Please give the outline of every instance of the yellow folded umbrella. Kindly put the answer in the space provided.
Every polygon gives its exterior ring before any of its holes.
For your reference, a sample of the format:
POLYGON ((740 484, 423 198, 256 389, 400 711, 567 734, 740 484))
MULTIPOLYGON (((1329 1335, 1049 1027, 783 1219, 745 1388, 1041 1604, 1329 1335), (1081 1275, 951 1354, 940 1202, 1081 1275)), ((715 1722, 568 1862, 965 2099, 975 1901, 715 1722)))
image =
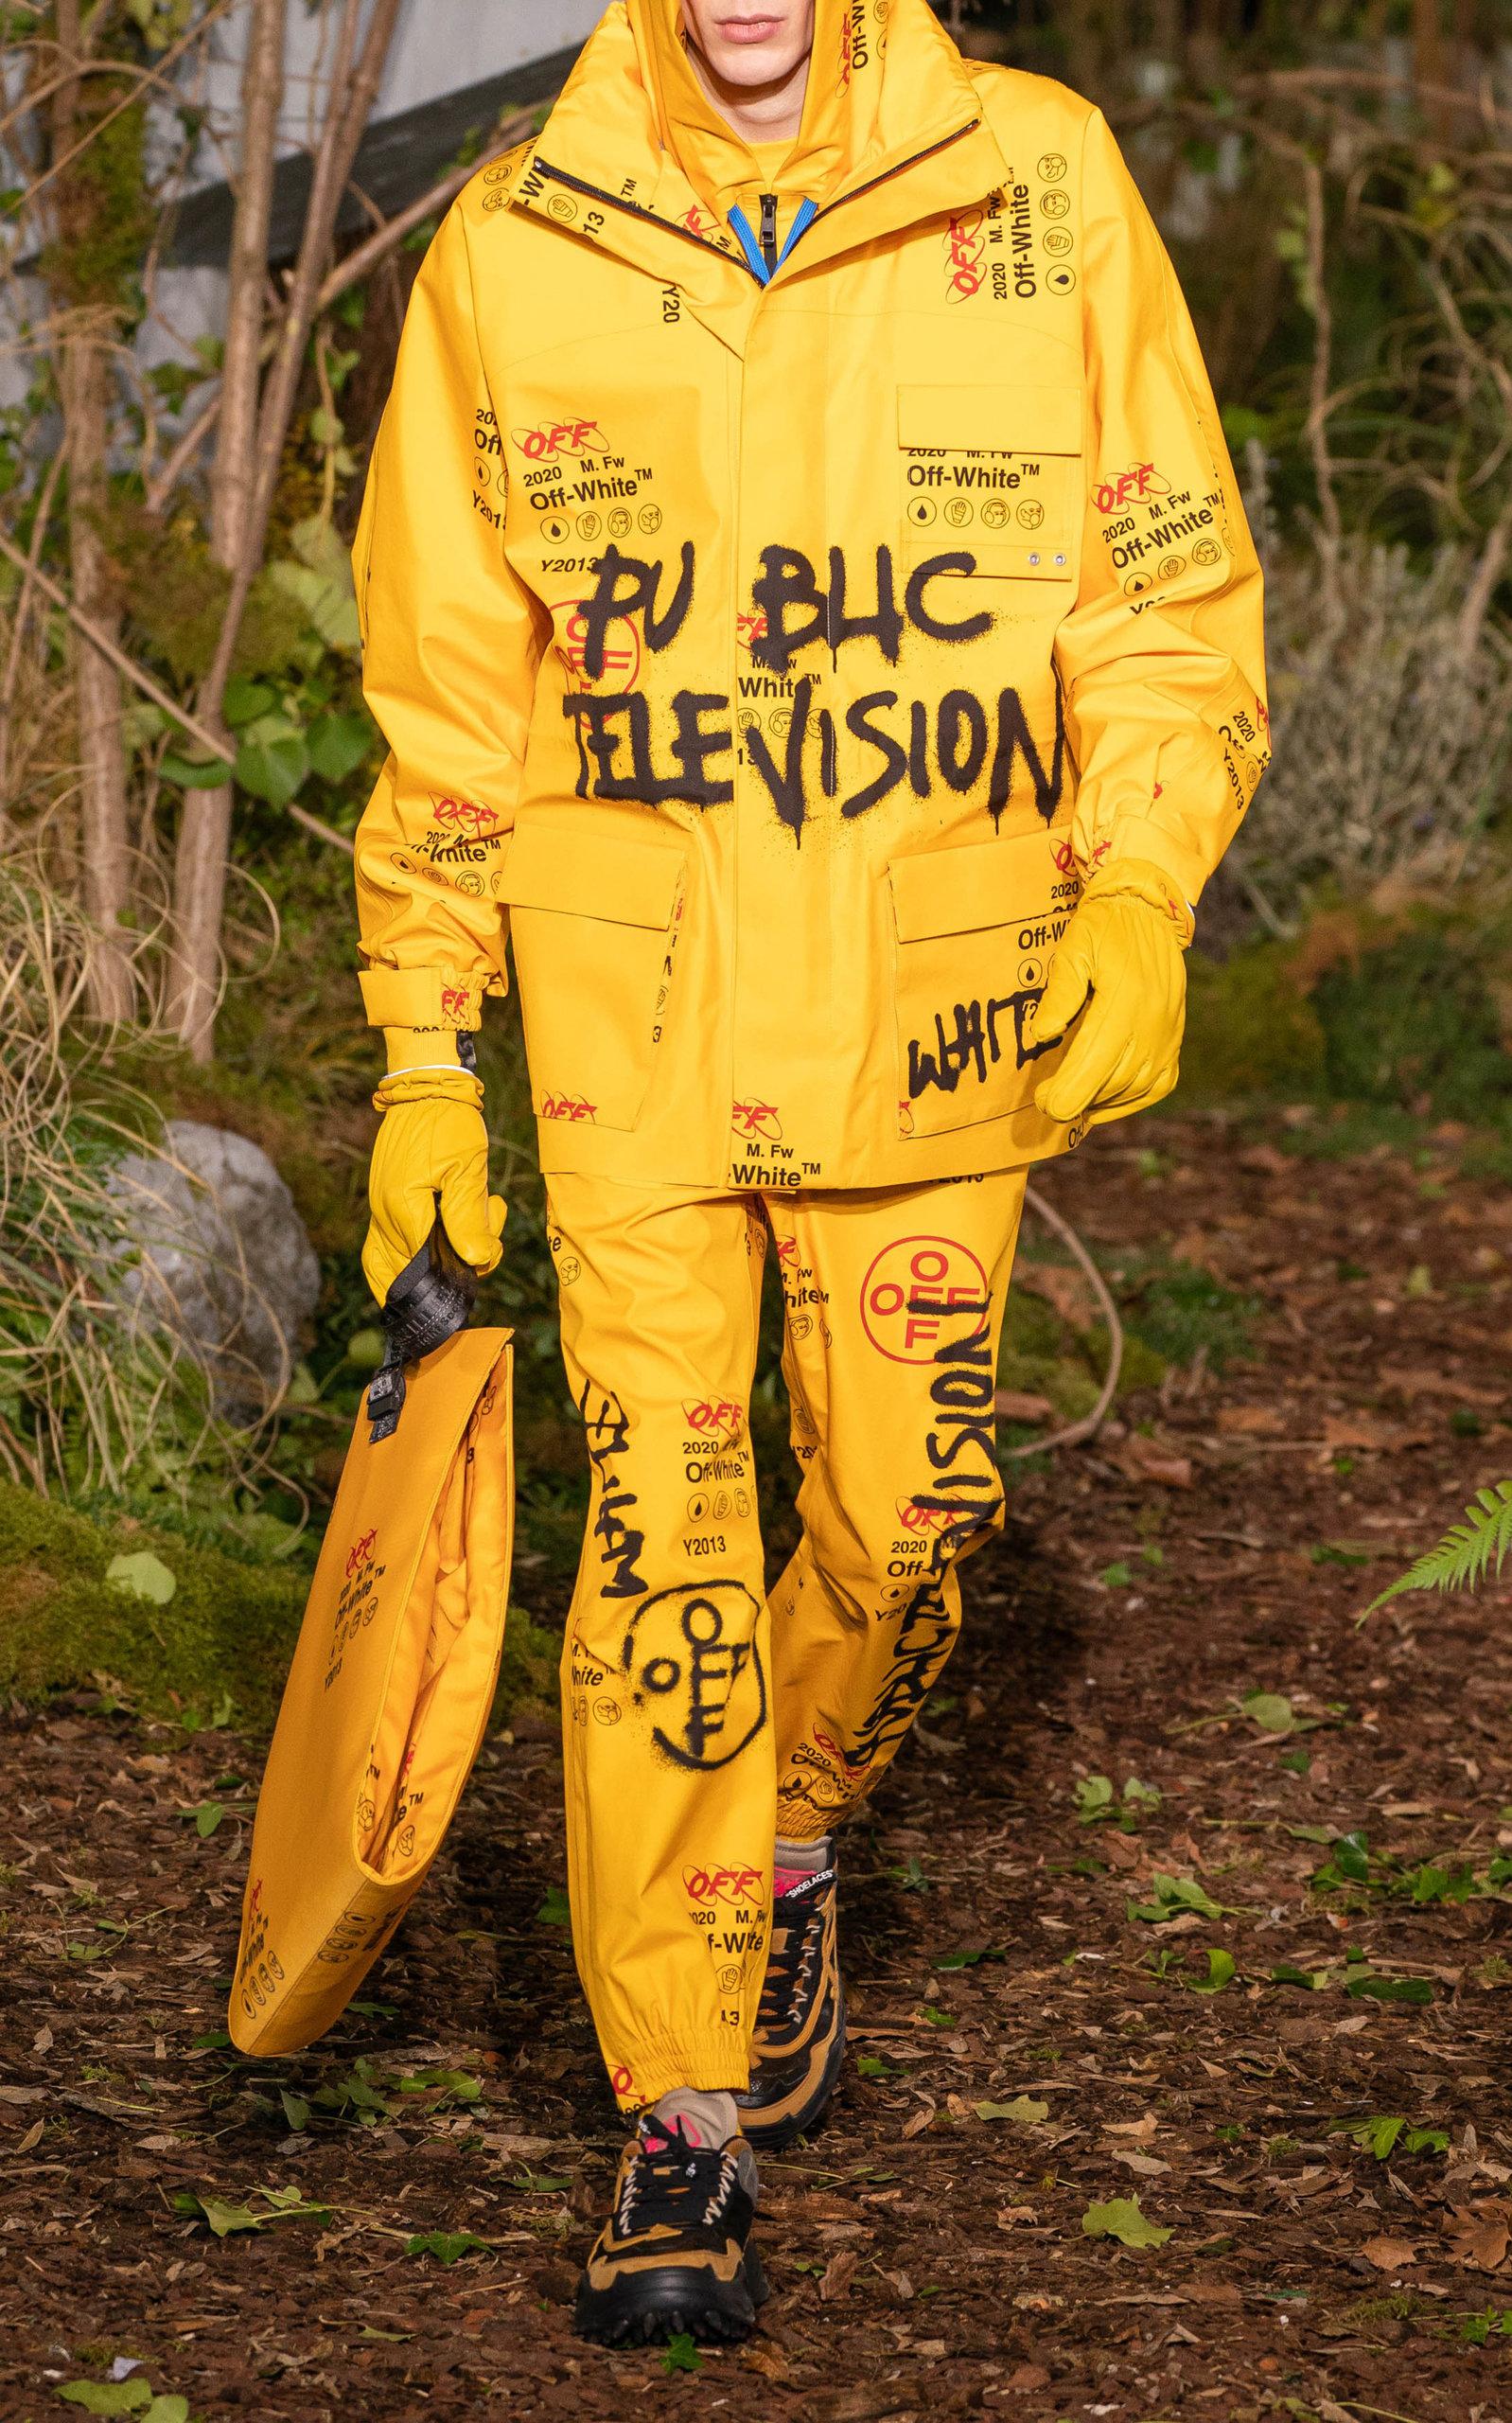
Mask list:
POLYGON ((228 2024, 234 2043, 243 2053, 286 2054, 309 2043, 340 2016, 421 1884, 455 1809, 480 1746, 501 1660, 511 1560, 513 1507, 510 1331, 464 1329, 407 1371, 392 1357, 356 1427, 292 1661, 258 1798, 228 2024))

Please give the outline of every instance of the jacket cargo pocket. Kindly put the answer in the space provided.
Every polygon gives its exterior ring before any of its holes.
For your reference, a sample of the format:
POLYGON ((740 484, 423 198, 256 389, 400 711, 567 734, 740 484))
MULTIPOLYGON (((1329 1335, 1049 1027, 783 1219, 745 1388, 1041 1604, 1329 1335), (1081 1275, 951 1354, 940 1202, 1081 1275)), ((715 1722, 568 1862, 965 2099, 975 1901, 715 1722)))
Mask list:
POLYGON ((645 1100, 669 999, 685 858, 678 850, 614 834, 526 823, 517 829, 506 858, 501 890, 509 913, 534 1105, 537 1118, 633 1129, 645 1100))
POLYGON ((925 557, 949 552, 970 554, 979 574, 1070 583, 1077 570, 1081 524, 1081 394, 1076 386, 975 387, 904 385, 898 389, 898 444, 901 471, 902 557, 910 570, 925 557))
POLYGON ((1056 1053, 1034 1047, 1029 1015, 1045 988, 1051 955, 1081 893, 1064 828, 895 858, 888 868, 893 920, 900 1129, 905 1136, 931 1136, 1009 1115, 1024 1107, 1056 1063, 1056 1053))

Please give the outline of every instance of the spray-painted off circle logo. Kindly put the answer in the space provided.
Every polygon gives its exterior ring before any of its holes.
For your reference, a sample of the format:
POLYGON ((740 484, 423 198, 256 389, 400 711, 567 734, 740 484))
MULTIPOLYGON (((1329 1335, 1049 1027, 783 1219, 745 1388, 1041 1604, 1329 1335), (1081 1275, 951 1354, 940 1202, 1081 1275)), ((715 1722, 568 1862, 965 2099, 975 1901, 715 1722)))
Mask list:
POLYGON ((982 1324, 990 1292, 986 1274, 976 1255, 958 1242, 937 1236, 915 1236, 895 1241, 877 1255, 862 1282, 861 1315, 870 1342, 890 1360, 925 1365, 934 1360, 945 1337, 982 1324))

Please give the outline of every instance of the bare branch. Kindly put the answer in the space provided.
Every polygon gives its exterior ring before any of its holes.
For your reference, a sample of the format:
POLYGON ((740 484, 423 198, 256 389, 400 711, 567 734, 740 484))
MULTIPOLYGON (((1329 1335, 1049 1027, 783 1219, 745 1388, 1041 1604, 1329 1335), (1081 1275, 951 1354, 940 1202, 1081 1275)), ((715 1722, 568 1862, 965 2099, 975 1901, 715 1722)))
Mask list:
MULTIPOLYGON (((213 756, 229 767, 235 762, 236 752, 225 738, 213 733, 196 715, 179 703, 91 617, 79 609, 66 592, 25 555, 0 528, 0 553, 27 575, 45 597, 68 617, 73 627, 145 696, 213 756)), ((350 855, 354 852, 351 840, 309 812, 290 802, 282 810, 318 838, 350 855)))

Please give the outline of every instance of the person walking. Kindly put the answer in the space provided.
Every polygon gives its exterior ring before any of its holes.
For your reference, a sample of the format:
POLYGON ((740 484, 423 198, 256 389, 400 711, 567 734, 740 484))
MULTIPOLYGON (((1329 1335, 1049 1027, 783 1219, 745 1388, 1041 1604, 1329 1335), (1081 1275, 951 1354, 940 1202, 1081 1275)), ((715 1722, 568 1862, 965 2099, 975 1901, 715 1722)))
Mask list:
POLYGON ((482 169, 446 217, 415 282, 354 548, 367 698, 391 748, 355 845, 364 1009, 387 1038, 364 1267, 379 1300, 440 1218, 457 1253, 483 1273, 501 1252, 472 1038, 514 953, 570 1380, 591 1463, 590 1511, 561 1666, 573 1945, 614 2097, 633 2127, 576 2302, 578 2327, 599 2341, 744 2336, 765 2291, 752 2234, 760 2154, 816 2126, 836 2085, 846 2027, 836 1933, 836 1830, 882 1776, 950 1654, 960 1622, 959 1564, 1002 1524, 993 1374, 1028 1167, 1167 1094, 1176 1081, 1194 905, 1252 798, 1267 755, 1259 571, 1190 320, 1162 244, 1099 112, 1057 82, 964 60, 923 0, 615 0, 536 138, 482 169), (747 1417, 764 1267, 776 1261, 802 1542, 772 1588, 765 1577, 747 1417))

